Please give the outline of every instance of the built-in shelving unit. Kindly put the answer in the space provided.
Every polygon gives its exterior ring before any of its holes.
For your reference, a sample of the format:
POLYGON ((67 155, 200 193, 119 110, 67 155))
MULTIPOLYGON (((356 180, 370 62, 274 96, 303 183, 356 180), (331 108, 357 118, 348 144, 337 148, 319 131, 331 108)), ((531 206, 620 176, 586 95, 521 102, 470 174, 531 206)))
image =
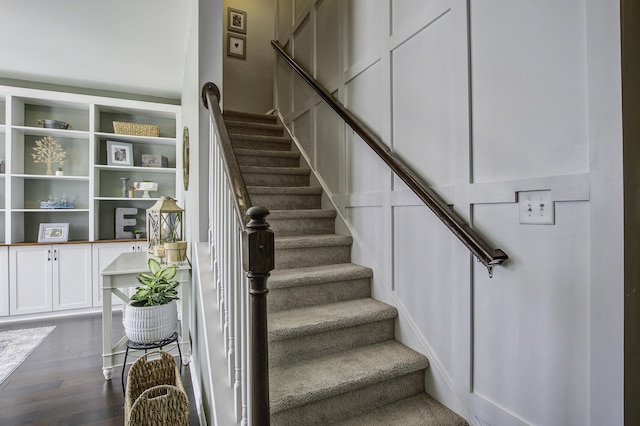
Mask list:
POLYGON ((181 186, 178 182, 182 164, 181 151, 176 136, 181 134, 180 107, 175 105, 11 87, 0 86, 0 159, 4 164, 4 173, 0 173, 0 243, 11 244, 37 242, 39 223, 69 223, 69 240, 91 242, 115 239, 115 209, 121 207, 134 207, 138 209, 136 229, 145 229, 145 210, 164 194, 182 200, 181 186), (36 143, 48 136, 53 137, 65 152, 62 176, 46 175, 46 164, 35 163, 32 155, 36 143), (115 134, 113 121, 159 125, 160 135, 156 137, 115 134), (110 166, 107 156, 108 141, 130 144, 133 166, 110 166), (128 178, 130 186, 135 182, 152 181, 158 183, 158 191, 151 193, 151 198, 142 198, 142 192, 136 190, 134 198, 122 196, 122 178, 128 178), (142 167, 142 154, 162 155, 168 159, 168 167, 142 167), (40 209, 40 201, 64 199, 74 202, 74 209, 40 209), (71 125, 70 129, 43 128, 38 120, 61 120, 71 125))

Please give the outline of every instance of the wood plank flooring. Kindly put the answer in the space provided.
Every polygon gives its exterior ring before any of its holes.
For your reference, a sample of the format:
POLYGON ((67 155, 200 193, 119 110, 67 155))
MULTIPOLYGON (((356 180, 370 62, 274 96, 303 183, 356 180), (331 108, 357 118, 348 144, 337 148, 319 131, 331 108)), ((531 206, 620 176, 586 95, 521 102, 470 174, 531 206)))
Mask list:
MULTIPOLYGON (((101 316, 98 314, 5 324, 0 324, 0 331, 55 325, 55 329, 25 361, 0 385, 0 425, 12 426, 31 425, 124 425, 124 398, 119 367, 114 369, 113 378, 107 382, 102 375, 102 335, 101 316)), ((182 366, 182 378, 189 397, 191 425, 198 425, 188 366, 182 366)), ((114 332, 121 332, 115 328, 122 323, 114 315, 114 332)), ((130 353, 129 360, 135 359, 130 353)))

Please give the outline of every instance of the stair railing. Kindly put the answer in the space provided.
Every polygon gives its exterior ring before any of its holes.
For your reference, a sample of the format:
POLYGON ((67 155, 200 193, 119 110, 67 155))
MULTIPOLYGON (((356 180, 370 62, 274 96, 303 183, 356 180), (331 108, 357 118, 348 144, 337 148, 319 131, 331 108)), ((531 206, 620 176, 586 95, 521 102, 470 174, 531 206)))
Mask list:
POLYGON ((291 57, 277 41, 273 40, 271 44, 275 50, 285 61, 363 140, 421 200, 450 230, 469 250, 476 258, 488 268, 490 276, 492 275, 493 267, 501 264, 508 259, 507 253, 498 248, 494 248, 470 227, 468 223, 462 218, 434 191, 400 158, 372 131, 358 118, 336 99, 310 74, 291 57))
POLYGON ((214 83, 206 83, 202 89, 202 101, 210 116, 209 147, 209 247, 216 280, 217 297, 227 362, 227 373, 229 384, 233 389, 236 422, 243 424, 270 425, 268 349, 267 336, 267 281, 270 271, 274 269, 274 235, 265 219, 270 212, 264 207, 253 207, 230 140, 219 105, 221 92, 214 83), (243 267, 246 274, 242 274, 243 267))

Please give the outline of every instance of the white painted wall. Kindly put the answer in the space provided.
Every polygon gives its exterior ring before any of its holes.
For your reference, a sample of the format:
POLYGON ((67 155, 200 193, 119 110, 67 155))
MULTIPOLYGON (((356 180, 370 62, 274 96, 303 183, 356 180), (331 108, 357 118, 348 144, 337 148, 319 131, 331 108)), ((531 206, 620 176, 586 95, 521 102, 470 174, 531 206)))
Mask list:
POLYGON ((400 308, 398 338, 429 356, 432 366, 427 378, 428 391, 476 424, 549 424, 622 425, 622 335, 623 323, 622 212, 619 2, 586 0, 519 2, 506 0, 278 0, 278 40, 343 103, 352 109, 483 235, 510 255, 509 262, 496 270, 493 280, 444 227, 321 102, 279 62, 276 67, 276 103, 356 239, 353 260, 374 268, 374 296, 400 308), (550 189, 556 210, 554 225, 520 225, 518 218, 517 191, 550 189))
POLYGON ((224 0, 224 40, 223 51, 224 83, 221 89, 224 93, 224 109, 248 112, 265 113, 273 108, 273 88, 274 54, 270 42, 274 39, 275 5, 275 0, 224 0), (235 35, 246 38, 246 59, 227 56, 227 33, 235 34, 228 29, 228 8, 244 11, 247 15, 246 35, 240 32, 235 35))

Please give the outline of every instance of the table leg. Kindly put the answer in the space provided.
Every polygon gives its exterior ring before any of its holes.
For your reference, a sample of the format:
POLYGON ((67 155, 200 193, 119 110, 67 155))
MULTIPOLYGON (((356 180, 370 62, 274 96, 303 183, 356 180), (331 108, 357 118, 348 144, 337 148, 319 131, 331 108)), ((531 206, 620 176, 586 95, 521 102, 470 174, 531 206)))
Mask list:
POLYGON ((111 276, 101 276, 103 292, 102 308, 102 323, 103 345, 103 374, 106 380, 110 380, 113 373, 113 358, 112 335, 112 304, 110 287, 111 287, 111 276))

